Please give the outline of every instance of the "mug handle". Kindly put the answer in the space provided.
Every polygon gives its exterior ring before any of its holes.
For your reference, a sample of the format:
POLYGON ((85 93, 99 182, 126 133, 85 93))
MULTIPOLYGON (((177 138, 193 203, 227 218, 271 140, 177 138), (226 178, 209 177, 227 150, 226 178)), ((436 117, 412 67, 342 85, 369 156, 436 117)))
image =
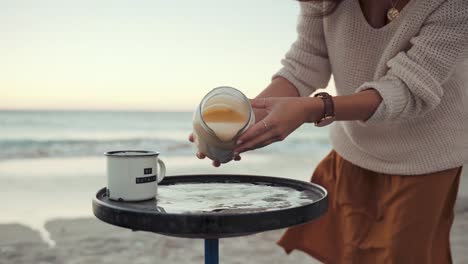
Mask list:
POLYGON ((158 185, 164 178, 166 173, 166 168, 164 162, 160 159, 158 159, 158 162, 160 167, 159 172, 157 177, 158 177, 157 181, 158 185))

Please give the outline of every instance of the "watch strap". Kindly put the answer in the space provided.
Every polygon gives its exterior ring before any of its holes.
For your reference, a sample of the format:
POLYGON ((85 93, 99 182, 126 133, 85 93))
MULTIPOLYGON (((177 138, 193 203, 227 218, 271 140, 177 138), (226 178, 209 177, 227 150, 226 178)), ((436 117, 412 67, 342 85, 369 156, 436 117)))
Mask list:
POLYGON ((329 121, 333 121, 335 116, 334 105, 333 99, 331 95, 325 92, 321 92, 314 95, 314 97, 316 97, 321 98, 324 104, 324 114, 322 118, 317 122, 316 121, 316 125, 318 125, 323 121, 326 119, 329 119, 329 121))

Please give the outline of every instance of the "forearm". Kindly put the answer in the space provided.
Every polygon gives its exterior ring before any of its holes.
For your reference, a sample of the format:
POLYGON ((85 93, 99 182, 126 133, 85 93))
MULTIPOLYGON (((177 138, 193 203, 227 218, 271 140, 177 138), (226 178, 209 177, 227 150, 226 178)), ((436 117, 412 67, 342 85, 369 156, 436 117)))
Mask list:
MULTIPOLYGON (((324 104, 322 99, 317 97, 267 97, 269 98, 252 100, 252 107, 257 110, 267 111, 267 115, 254 125, 238 138, 236 147, 234 150, 235 155, 245 151, 263 147, 277 141, 281 141, 303 124, 317 122, 323 117, 324 104)), ((351 95, 334 97, 335 109, 336 116, 338 120, 367 120, 375 111, 382 100, 378 92, 374 89, 370 89, 351 95)))
MULTIPOLYGON (((360 120, 364 121, 370 118, 382 101, 380 94, 375 89, 369 89, 352 95, 344 96, 337 96, 333 97, 335 115, 336 121, 343 121, 360 120)), ((305 98, 305 109, 309 115, 307 122, 311 123, 316 122, 323 117, 323 104, 322 99, 314 97, 305 98)))
MULTIPOLYGON (((369 89, 352 95, 344 96, 337 96, 333 97, 335 109, 335 116, 337 121, 363 120, 364 121, 371 117, 381 102, 382 99, 378 91, 374 89, 369 89)), ((299 97, 299 93, 292 83, 282 77, 277 77, 255 98, 274 97, 299 97)), ((307 122, 317 122, 323 115, 323 103, 321 99, 313 97, 308 97, 300 99, 304 104, 305 109, 310 115, 307 122)))
POLYGON ((375 111, 378 107, 382 100, 381 96, 375 89, 369 89, 364 91, 347 96, 337 96, 333 98, 335 106, 335 110, 336 120, 341 121, 360 120, 364 121, 370 118, 375 111))
POLYGON ((277 97, 298 97, 299 95, 298 91, 297 90, 291 82, 290 82, 286 79, 282 77, 278 77, 272 80, 272 82, 255 98, 277 97))

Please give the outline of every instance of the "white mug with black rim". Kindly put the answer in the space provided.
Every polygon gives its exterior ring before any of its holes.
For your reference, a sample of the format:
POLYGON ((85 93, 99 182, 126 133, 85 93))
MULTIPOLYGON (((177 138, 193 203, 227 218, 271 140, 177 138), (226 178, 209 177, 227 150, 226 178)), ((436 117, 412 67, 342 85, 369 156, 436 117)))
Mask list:
POLYGON ((166 171, 165 165, 163 161, 159 159, 159 153, 154 151, 134 150, 120 150, 118 151, 111 151, 104 153, 107 157, 107 191, 110 199, 118 201, 140 201, 154 199, 157 194, 157 184, 162 181, 165 175, 166 171), (160 172, 158 172, 158 163, 160 172))

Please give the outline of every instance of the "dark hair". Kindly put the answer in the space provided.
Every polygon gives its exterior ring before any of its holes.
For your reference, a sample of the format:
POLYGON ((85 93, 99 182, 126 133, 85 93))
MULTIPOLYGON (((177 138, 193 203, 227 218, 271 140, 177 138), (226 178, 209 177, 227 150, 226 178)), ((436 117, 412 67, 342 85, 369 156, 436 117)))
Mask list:
POLYGON ((329 3, 326 9, 321 13, 317 14, 317 16, 326 16, 334 12, 338 6, 343 0, 297 0, 300 2, 327 2, 329 3))

